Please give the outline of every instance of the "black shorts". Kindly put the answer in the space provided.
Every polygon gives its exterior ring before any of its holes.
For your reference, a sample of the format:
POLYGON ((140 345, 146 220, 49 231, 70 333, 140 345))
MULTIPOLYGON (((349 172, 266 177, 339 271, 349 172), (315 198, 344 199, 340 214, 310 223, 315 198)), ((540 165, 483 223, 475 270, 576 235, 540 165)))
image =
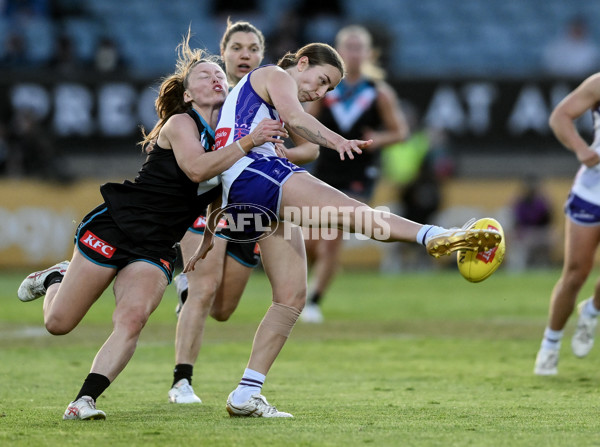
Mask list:
POLYGON ((164 254, 160 255, 154 252, 145 250, 139 244, 134 244, 128 236, 122 232, 110 215, 105 204, 102 204, 86 215, 78 227, 75 236, 74 241, 78 249, 87 259, 96 264, 105 267, 114 268, 119 271, 132 262, 141 261, 155 265, 163 271, 167 278, 169 283, 171 282, 177 253, 175 248, 166 249, 164 254))
MULTIPOLYGON (((260 263, 260 252, 258 242, 236 242, 229 240, 235 233, 230 230, 227 226, 227 222, 225 219, 221 219, 218 226, 218 232, 216 236, 227 240, 226 254, 231 257, 244 266, 251 268, 257 267, 260 263)), ((205 216, 199 216, 188 230, 194 233, 203 234, 206 224, 205 216)))

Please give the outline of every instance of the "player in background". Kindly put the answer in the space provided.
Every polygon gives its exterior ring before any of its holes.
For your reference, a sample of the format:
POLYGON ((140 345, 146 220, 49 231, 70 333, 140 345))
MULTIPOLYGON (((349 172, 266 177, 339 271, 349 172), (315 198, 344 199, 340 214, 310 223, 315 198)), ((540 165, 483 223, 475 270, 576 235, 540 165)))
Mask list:
MULTIPOLYGON (((178 316, 175 345, 175 364, 172 384, 168 394, 169 402, 184 404, 202 402, 192 389, 192 378, 196 362, 201 348, 206 319, 209 315, 218 321, 227 321, 237 307, 253 269, 260 264, 259 248, 257 242, 232 242, 231 238, 237 239, 235 232, 230 231, 224 218, 221 222, 220 237, 215 238, 215 244, 205 260, 192 272, 179 274, 174 278, 179 302, 176 309, 178 316)), ((243 21, 232 22, 228 20, 226 29, 219 44, 230 88, 232 88, 249 72, 259 66, 263 58, 265 47, 264 35, 250 23, 243 21)), ((194 222, 181 241, 180 246, 184 262, 192 255, 200 243, 205 226, 205 216, 203 212, 194 222)), ((287 151, 281 143, 277 145, 280 152, 297 162, 312 161, 318 154, 318 146, 303 140, 298 140, 299 146, 287 151)))
MULTIPOLYGON (((578 294, 588 277, 594 264, 594 260, 600 239, 600 72, 587 78, 558 104, 550 116, 549 123, 556 137, 566 148, 574 153, 581 165, 575 177, 565 208, 565 247, 562 273, 552 292, 547 326, 535 362, 534 373, 538 375, 556 375, 558 371, 559 352, 566 324, 574 310, 578 294), (576 127, 575 120, 590 110, 593 116, 595 133, 593 142, 590 146, 581 136, 576 127)), ((595 286, 594 295, 581 302, 578 307, 579 316, 576 329, 571 342, 573 353, 579 357, 584 357, 590 352, 594 341, 594 334, 600 307, 600 281, 595 286)))
MULTIPOLYGON (((392 87, 384 81, 384 73, 379 67, 375 66, 371 35, 367 29, 358 25, 349 25, 338 32, 336 38, 336 48, 345 63, 346 75, 333 91, 327 94, 321 101, 309 103, 305 108, 327 127, 348 139, 374 140, 361 156, 342 162, 336 152, 321 147, 320 156, 316 161, 313 175, 355 199, 367 203, 371 201, 379 174, 379 150, 383 147, 407 138, 409 133, 407 122, 399 107, 396 95, 392 87)), ((309 323, 319 323, 323 321, 320 304, 339 267, 344 233, 333 228, 326 238, 311 238, 305 234, 305 242, 308 260, 312 265, 312 276, 306 305, 300 319, 309 323)))
POLYGON ((189 49, 189 33, 178 47, 176 71, 162 82, 156 102, 158 122, 141 144, 155 142, 135 180, 121 183, 105 183, 100 189, 105 202, 90 212, 82 221, 76 231, 73 258, 44 270, 30 274, 21 284, 17 293, 20 301, 31 301, 44 296, 43 310, 46 329, 53 335, 65 335, 73 330, 104 291, 113 283, 115 302, 112 333, 96 355, 90 371, 77 395, 64 412, 63 419, 70 420, 105 419, 105 413, 95 407, 97 399, 125 367, 133 355, 141 332, 150 315, 159 304, 167 286, 171 281, 176 254, 174 247, 197 216, 221 191, 216 176, 246 154, 254 143, 275 142, 288 135, 277 120, 265 120, 249 135, 221 151, 211 151, 214 141, 212 132, 228 90, 226 75, 217 62, 200 51, 189 49))
MULTIPOLYGON (((383 211, 371 208, 328 185, 286 159, 278 157, 273 144, 262 144, 220 175, 223 189, 222 205, 235 221, 238 213, 246 213, 249 204, 266 212, 256 217, 272 217, 273 228, 260 241, 262 262, 272 288, 272 303, 256 331, 249 361, 238 387, 229 394, 226 407, 231 416, 262 417, 293 417, 288 413, 279 411, 267 402, 261 391, 267 374, 288 338, 304 306, 306 298, 306 256, 301 229, 286 222, 321 227, 336 227, 349 232, 356 232, 381 241, 396 241, 415 242, 426 246, 429 253, 437 257, 461 249, 486 250, 500 243, 501 236, 497 231, 466 229, 449 230, 431 225, 423 225, 383 211), (275 225, 280 218, 286 221, 280 225, 275 225)), ((275 65, 263 66, 249 73, 230 93, 222 109, 217 128, 215 148, 219 150, 252 130, 262 117, 273 117, 283 122, 292 140, 298 134, 312 142, 337 151, 341 159, 350 158, 368 147, 373 141, 348 140, 327 128, 304 110, 301 103, 318 100, 339 83, 345 73, 343 60, 330 45, 316 43, 307 45, 294 53, 288 53, 275 65)), ((214 241, 214 231, 218 222, 218 213, 210 213, 203 239, 195 254, 186 264, 185 271, 191 271, 198 260, 204 258, 214 241)), ((262 232, 258 227, 249 225, 247 234, 253 237, 262 232)))

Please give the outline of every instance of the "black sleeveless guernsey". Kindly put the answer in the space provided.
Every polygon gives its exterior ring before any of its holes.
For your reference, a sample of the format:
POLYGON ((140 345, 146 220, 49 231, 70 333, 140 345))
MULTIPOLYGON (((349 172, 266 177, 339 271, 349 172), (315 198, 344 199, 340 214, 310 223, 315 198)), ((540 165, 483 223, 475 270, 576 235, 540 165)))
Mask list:
MULTIPOLYGON (((200 184, 192 182, 178 165, 173 150, 160 148, 156 143, 134 181, 126 180, 122 183, 105 183, 100 189, 111 216, 119 228, 134 242, 143 245, 145 249, 159 252, 171 247, 183 237, 187 229, 194 221, 221 192, 220 185, 207 190, 205 182, 200 184), (199 195, 199 190, 206 191, 199 195)), ((214 138, 193 109, 187 112, 195 121, 205 150, 213 150, 214 138)))

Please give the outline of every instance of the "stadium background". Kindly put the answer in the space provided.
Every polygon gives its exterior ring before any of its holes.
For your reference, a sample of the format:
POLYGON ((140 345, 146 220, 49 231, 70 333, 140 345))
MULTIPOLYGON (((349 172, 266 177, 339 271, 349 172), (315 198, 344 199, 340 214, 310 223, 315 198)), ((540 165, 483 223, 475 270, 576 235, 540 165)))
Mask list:
MULTIPOLYGON (((134 177, 143 159, 135 143, 139 138, 139 123, 151 128, 155 119, 153 104, 158 79, 173 70, 176 46, 191 23, 193 43, 216 53, 227 17, 251 20, 269 37, 285 19, 286 13, 307 4, 302 21, 304 40, 331 42, 338 28, 349 23, 362 23, 372 30, 381 49, 381 61, 401 100, 414 104, 428 124, 444 128, 450 136, 449 148, 455 165, 454 176, 444 184, 441 223, 460 224, 466 215, 491 215, 508 224, 507 208, 524 176, 537 171, 553 204, 557 228, 561 226, 561 207, 577 165, 573 156, 557 143, 546 124, 551 109, 583 78, 558 78, 546 75, 540 65, 544 46, 563 32, 568 19, 578 14, 588 19, 594 40, 600 42, 600 30, 592 27, 600 18, 600 2, 549 0, 421 0, 369 0, 340 0, 335 11, 329 13, 301 0, 263 0, 240 2, 198 0, 4 1, 0 5, 32 5, 28 11, 6 11, 0 19, 0 48, 16 28, 25 38, 26 63, 18 67, 1 65, 0 88, 0 122, 8 127, 17 110, 33 109, 43 122, 45 136, 62 155, 60 167, 76 176, 72 182, 60 183, 7 176, 0 181, 0 268, 17 268, 43 265, 71 256, 73 229, 83 214, 101 200, 97 187, 101 182, 134 177), (106 35, 114 40, 127 67, 108 74, 89 69, 98 42, 106 35), (60 35, 71 36, 80 69, 60 73, 49 67, 60 35), (237 12, 221 10, 225 2, 237 12)), ((382 256, 380 248, 360 240, 347 246, 346 264, 376 267, 382 256)), ((383 182, 374 200, 378 206, 393 203, 393 190, 383 182)), ((591 136, 591 124, 588 116, 581 123, 584 135, 591 136)), ((562 254, 557 246, 556 259, 562 254)))

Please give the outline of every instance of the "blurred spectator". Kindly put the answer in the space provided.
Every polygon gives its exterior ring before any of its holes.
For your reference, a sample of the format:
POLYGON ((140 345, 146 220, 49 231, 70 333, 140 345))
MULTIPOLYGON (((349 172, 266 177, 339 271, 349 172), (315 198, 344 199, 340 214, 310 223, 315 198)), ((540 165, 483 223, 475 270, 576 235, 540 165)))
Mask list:
POLYGON ((38 117, 33 110, 25 108, 17 111, 11 125, 11 134, 9 140, 9 148, 7 160, 7 174, 13 176, 21 176, 36 177, 44 180, 57 181, 62 183, 71 181, 73 179, 64 161, 51 143, 48 133, 44 129, 38 117))
POLYGON ((9 148, 7 138, 7 132, 6 127, 4 123, 0 123, 0 175, 6 175, 8 171, 9 153, 9 148))
POLYGON ((22 68, 28 65, 27 51, 26 42, 23 34, 17 30, 13 30, 8 35, 4 43, 4 49, 0 65, 4 68, 22 68))
POLYGON ((323 42, 333 44, 336 36, 336 31, 340 28, 343 23, 344 13, 340 0, 330 0, 326 1, 320 0, 301 0, 296 9, 297 16, 302 18, 302 28, 304 32, 303 40, 307 43, 310 42, 323 42))
POLYGON ((229 0, 225 1, 221 0, 212 0, 212 11, 214 15, 225 16, 230 15, 251 14, 258 13, 259 10, 257 0, 229 0))
POLYGON ((117 71, 119 69, 124 68, 124 61, 115 41, 109 37, 103 37, 99 42, 94 55, 94 67, 96 71, 104 73, 109 73, 117 71))
POLYGON ((293 51, 301 47, 306 43, 303 40, 303 20, 295 10, 291 9, 284 12, 281 17, 276 23, 273 29, 266 37, 266 56, 265 58, 268 63, 276 63, 285 54, 289 51, 293 51))
POLYGON ((597 44, 591 37, 587 21, 582 17, 578 16, 571 19, 567 24, 564 34, 552 42, 544 49, 542 62, 544 70, 549 74, 556 76, 576 78, 581 78, 597 71, 600 67, 600 50, 597 44))
POLYGON ((552 212, 551 203, 542 191, 537 178, 532 175, 524 179, 521 191, 512 206, 513 224, 513 230, 507 243, 510 245, 508 252, 508 265, 512 270, 519 271, 532 267, 544 267, 550 265, 553 237, 552 224, 552 212))
POLYGON ((4 0, 3 5, 3 14, 10 19, 19 20, 34 16, 49 16, 50 10, 50 4, 51 0, 4 0))
POLYGON ((62 75, 68 75, 76 73, 82 69, 82 62, 78 59, 72 38, 65 34, 61 34, 56 41, 55 52, 49 63, 49 67, 53 70, 62 75))

